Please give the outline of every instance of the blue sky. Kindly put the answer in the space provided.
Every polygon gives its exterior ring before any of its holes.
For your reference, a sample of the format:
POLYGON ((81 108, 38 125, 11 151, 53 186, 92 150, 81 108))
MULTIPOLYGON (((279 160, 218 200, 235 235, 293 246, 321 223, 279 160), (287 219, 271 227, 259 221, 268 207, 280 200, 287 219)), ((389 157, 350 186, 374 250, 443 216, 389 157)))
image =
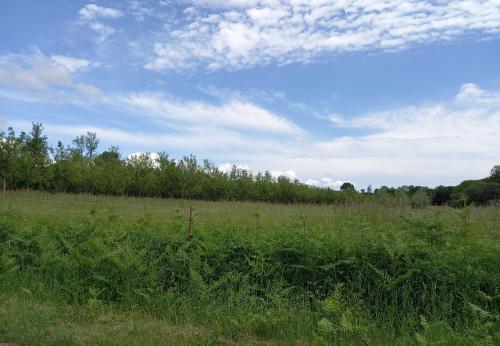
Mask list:
POLYGON ((201 158, 209 158, 223 169, 234 163, 255 171, 270 170, 275 175, 286 175, 314 185, 336 187, 343 181, 351 181, 359 188, 383 185, 423 184, 428 185, 455 184, 465 179, 485 177, 492 166, 500 163, 500 5, 497 0, 425 1, 228 0, 132 1, 39 1, 5 0, 0 3, 0 126, 28 130, 32 121, 43 123, 53 144, 59 139, 68 144, 79 134, 89 131, 98 132, 102 150, 117 144, 123 153, 168 151, 175 159, 191 152, 201 158))

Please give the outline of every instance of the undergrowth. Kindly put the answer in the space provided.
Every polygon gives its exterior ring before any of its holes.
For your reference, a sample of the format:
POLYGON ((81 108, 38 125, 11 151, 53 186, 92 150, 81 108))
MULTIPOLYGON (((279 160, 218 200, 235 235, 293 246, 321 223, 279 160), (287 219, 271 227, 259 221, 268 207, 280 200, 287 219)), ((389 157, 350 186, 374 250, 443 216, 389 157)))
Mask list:
POLYGON ((123 223, 119 216, 92 206, 86 216, 66 219, 46 214, 32 220, 23 219, 23 212, 14 208, 3 209, 0 216, 0 340, 34 344, 149 344, 167 343, 188 344, 238 344, 268 342, 287 344, 378 344, 453 345, 500 344, 500 251, 497 243, 475 240, 474 230, 468 221, 470 211, 445 215, 435 211, 424 218, 413 215, 404 216, 396 223, 386 225, 395 232, 372 231, 370 223, 333 225, 310 222, 304 217, 292 220, 289 224, 266 229, 217 225, 197 226, 194 238, 189 242, 181 217, 173 217, 170 223, 163 223, 145 215, 123 223), (190 329, 186 335, 166 336, 158 342, 143 324, 137 335, 121 336, 114 340, 106 334, 125 325, 132 321, 190 329), (99 328, 99 333, 85 333, 88 328, 99 328))

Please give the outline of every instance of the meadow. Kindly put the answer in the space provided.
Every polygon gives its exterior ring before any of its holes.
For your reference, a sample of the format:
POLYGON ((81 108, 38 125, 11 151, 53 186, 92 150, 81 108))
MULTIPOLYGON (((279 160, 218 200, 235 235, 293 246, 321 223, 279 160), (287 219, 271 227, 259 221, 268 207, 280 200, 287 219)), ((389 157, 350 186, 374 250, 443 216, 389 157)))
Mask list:
POLYGON ((106 197, 8 190, 0 199, 0 342, 33 345, 298 345, 500 345, 500 205, 455 209, 443 206, 412 208, 407 205, 388 205, 372 200, 323 205, 244 202, 213 202, 151 198, 106 197), (188 238, 189 207, 194 207, 193 239, 188 238))

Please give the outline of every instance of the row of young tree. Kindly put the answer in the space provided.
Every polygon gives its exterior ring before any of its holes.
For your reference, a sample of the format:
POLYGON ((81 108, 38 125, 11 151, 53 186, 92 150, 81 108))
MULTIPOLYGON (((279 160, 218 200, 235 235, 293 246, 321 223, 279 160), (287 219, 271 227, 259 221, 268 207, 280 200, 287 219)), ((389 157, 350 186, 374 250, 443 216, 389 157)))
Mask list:
POLYGON ((34 123, 29 133, 21 132, 18 136, 11 127, 5 132, 0 132, 0 178, 2 179, 3 189, 32 189, 56 192, 81 193, 214 200, 237 200, 288 203, 344 203, 359 200, 374 199, 384 204, 422 206, 430 204, 460 206, 472 203, 485 204, 500 198, 500 171, 493 171, 490 177, 477 181, 467 181, 455 187, 440 186, 434 189, 425 187, 405 186, 396 189, 386 187, 356 191, 352 184, 346 183, 341 187, 341 191, 311 186, 283 176, 275 178, 269 172, 253 174, 249 171, 234 166, 230 172, 223 172, 207 159, 200 162, 193 156, 186 156, 179 160, 173 160, 166 152, 160 152, 154 160, 150 154, 142 154, 123 158, 118 148, 113 146, 103 152, 98 151, 99 141, 95 133, 89 132, 74 139, 71 145, 65 146, 59 141, 55 148, 49 145, 41 124, 34 123))

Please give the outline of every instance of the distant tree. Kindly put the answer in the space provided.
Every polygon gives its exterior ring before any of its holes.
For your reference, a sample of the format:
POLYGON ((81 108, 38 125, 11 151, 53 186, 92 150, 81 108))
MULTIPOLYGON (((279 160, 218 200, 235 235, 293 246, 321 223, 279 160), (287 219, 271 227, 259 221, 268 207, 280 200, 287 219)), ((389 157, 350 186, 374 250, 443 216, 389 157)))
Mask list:
POLYGON ((95 178, 93 181, 92 190, 95 193, 101 194, 120 195, 125 194, 127 187, 130 186, 132 179, 123 160, 121 160, 121 156, 118 147, 112 146, 107 150, 96 156, 92 168, 95 178))
POLYGON ((490 180, 494 181, 495 182, 500 183, 500 166, 498 165, 493 167, 490 173, 490 180))
POLYGON ((72 141, 75 147, 74 149, 80 156, 88 158, 89 160, 93 159, 96 151, 100 142, 95 132, 88 132, 85 134, 77 137, 72 141))
POLYGON ((12 170, 13 162, 17 155, 18 143, 15 137, 15 134, 12 128, 8 128, 8 134, 0 130, 0 176, 2 180, 2 191, 4 195, 7 187, 7 180, 12 170))
POLYGON ((25 172, 24 180, 28 187, 42 188, 44 183, 46 169, 50 163, 49 152, 50 150, 47 137, 43 133, 43 125, 39 123, 32 123, 32 130, 27 134, 23 132, 20 135, 18 140, 21 144, 22 148, 21 148, 24 153, 21 167, 25 172))
POLYGON ((452 196, 453 188, 448 186, 439 186, 434 189, 432 196, 432 204, 435 205, 444 205, 450 203, 452 196))
POLYGON ((79 154, 82 158, 84 156, 85 144, 85 136, 83 135, 79 135, 81 136, 77 136, 73 141, 74 148, 73 149, 73 150, 75 154, 79 154))
POLYGON ((390 188, 386 187, 387 186, 383 186, 380 188, 375 189, 374 194, 376 198, 377 203, 384 205, 394 205, 395 201, 395 199, 392 193, 391 192, 390 188))
POLYGON ((126 165, 130 170, 133 177, 130 191, 133 195, 140 196, 153 196, 158 194, 158 176, 156 167, 158 163, 152 158, 150 153, 141 153, 141 154, 133 156, 127 159, 126 165))
POLYGON ((157 160, 158 167, 159 183, 159 196, 164 197, 175 198, 179 198, 181 195, 181 187, 180 183, 182 178, 182 173, 178 167, 175 160, 169 158, 169 155, 165 152, 158 153, 159 157, 157 160))
POLYGON ((99 140, 95 132, 87 132, 86 136, 85 137, 85 144, 86 154, 88 159, 92 160, 98 147, 100 141, 99 140))
POLYGON ((354 191, 355 189, 354 185, 352 183, 348 182, 345 182, 341 185, 340 190, 343 191, 354 191))
POLYGON ((430 205, 430 199, 426 192, 422 189, 418 189, 411 197, 410 202, 413 208, 422 208, 427 206, 430 205))
POLYGON ((475 204, 484 205, 491 201, 496 201, 500 200, 500 183, 483 181, 479 181, 472 184, 470 184, 464 191, 469 201, 475 204))
POLYGON ((194 155, 184 157, 179 161, 172 159, 165 153, 159 153, 158 157, 146 154, 127 159, 123 159, 117 147, 112 147, 102 153, 98 152, 99 141, 96 134, 92 132, 76 137, 71 146, 65 146, 59 141, 54 149, 49 146, 41 124, 34 123, 29 133, 21 132, 17 137, 12 127, 6 132, 0 131, 0 188, 4 189, 30 188, 59 192, 85 193, 198 199, 215 200, 245 200, 288 203, 350 203, 360 199, 376 201, 384 205, 393 206, 408 204, 408 198, 412 206, 421 207, 429 205, 431 196, 433 205, 447 204, 454 207, 461 207, 471 203, 483 205, 500 199, 500 171, 497 165, 491 172, 490 177, 478 180, 469 180, 453 187, 440 186, 434 189, 418 186, 409 185, 398 188, 383 186, 372 191, 371 185, 361 193, 357 193, 353 184, 348 182, 341 185, 341 192, 328 188, 309 186, 296 180, 285 177, 275 178, 268 172, 254 174, 250 171, 233 166, 230 172, 224 173, 212 162, 205 160, 200 164, 194 155))
POLYGON ((402 188, 397 188, 394 194, 394 198, 396 202, 399 206, 408 206, 410 202, 410 198, 408 196, 407 192, 402 188))

